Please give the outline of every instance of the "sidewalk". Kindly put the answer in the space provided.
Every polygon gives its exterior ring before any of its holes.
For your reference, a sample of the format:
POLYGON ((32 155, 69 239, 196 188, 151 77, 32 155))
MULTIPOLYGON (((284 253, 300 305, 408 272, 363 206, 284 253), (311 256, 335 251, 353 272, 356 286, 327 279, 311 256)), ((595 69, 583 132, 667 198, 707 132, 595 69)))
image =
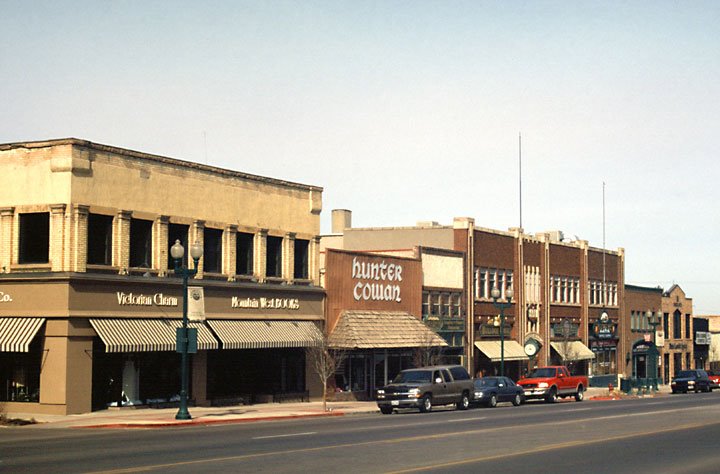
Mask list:
MULTIPOLYGON (((26 425, 24 429, 63 428, 159 428, 192 425, 206 425, 224 423, 235 423, 330 416, 341 416, 360 413, 374 413, 379 412, 375 401, 361 402, 355 401, 327 402, 328 412, 323 412, 322 403, 318 401, 313 402, 273 403, 219 407, 189 407, 192 420, 175 420, 177 408, 166 408, 160 409, 143 407, 102 410, 90 413, 74 415, 47 415, 16 413, 11 412, 6 414, 10 419, 36 420, 36 424, 26 425)), ((607 388, 599 388, 593 387, 586 390, 586 400, 605 400, 625 398, 638 398, 639 395, 627 395, 616 390, 610 393, 607 388)), ((639 396, 640 398, 668 394, 671 389, 667 386, 661 386, 657 393, 639 396)))

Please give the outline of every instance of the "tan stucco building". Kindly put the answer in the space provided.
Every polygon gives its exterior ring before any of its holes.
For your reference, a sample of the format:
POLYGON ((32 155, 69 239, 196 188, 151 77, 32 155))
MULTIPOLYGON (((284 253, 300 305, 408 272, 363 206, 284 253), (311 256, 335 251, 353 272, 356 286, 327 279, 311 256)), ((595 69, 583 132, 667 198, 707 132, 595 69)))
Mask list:
POLYGON ((171 401, 179 389, 174 331, 182 316, 182 281, 174 275, 170 246, 178 239, 186 249, 184 265, 194 266, 187 250, 195 241, 205 250, 191 284, 203 289, 206 321, 191 323, 198 328, 198 352, 192 357, 191 398, 199 405, 221 400, 265 400, 278 393, 302 392, 321 393, 306 365, 303 349, 316 336, 323 320, 323 291, 319 285, 319 236, 323 188, 253 175, 74 139, 0 144, 0 328, 0 400, 7 411, 68 414, 85 412, 114 404, 171 401))

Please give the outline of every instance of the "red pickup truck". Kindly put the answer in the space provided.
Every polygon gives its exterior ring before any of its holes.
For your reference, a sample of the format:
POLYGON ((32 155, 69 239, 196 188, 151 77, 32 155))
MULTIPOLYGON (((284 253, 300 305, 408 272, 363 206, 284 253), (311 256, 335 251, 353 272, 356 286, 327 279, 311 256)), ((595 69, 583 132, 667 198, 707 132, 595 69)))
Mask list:
POLYGON ((588 379, 584 376, 571 376, 565 366, 547 366, 535 369, 531 374, 521 379, 516 383, 523 388, 526 399, 543 399, 549 403, 553 403, 557 401, 558 397, 564 398, 570 396, 574 396, 576 401, 582 401, 584 398, 584 392, 588 385, 588 379))

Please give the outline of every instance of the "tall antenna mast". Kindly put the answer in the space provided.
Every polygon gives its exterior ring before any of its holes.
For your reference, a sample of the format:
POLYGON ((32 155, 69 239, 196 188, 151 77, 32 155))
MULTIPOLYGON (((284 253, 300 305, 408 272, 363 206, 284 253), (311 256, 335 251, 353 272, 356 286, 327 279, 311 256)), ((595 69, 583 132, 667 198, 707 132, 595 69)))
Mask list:
POLYGON ((519 133, 519 226, 522 230, 523 227, 522 216, 522 150, 521 137, 521 133, 519 133))
POLYGON ((607 306, 606 305, 606 295, 607 291, 606 284, 606 266, 605 262, 606 254, 606 242, 605 213, 605 182, 603 181, 602 195, 603 203, 602 207, 603 227, 603 293, 603 307, 607 306))

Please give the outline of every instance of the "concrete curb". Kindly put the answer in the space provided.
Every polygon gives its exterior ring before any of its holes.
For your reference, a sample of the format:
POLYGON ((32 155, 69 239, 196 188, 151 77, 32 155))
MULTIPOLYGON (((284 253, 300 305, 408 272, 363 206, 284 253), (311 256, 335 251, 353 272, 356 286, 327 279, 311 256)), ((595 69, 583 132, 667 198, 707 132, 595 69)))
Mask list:
POLYGON ((284 420, 302 418, 310 418, 340 416, 346 416, 345 412, 327 412, 329 413, 306 414, 271 416, 247 418, 220 419, 206 420, 199 418, 185 421, 181 420, 162 422, 129 422, 89 425, 75 426, 71 428, 113 429, 137 428, 144 429, 163 428, 172 427, 195 426, 240 423, 244 423, 261 421, 284 420))

